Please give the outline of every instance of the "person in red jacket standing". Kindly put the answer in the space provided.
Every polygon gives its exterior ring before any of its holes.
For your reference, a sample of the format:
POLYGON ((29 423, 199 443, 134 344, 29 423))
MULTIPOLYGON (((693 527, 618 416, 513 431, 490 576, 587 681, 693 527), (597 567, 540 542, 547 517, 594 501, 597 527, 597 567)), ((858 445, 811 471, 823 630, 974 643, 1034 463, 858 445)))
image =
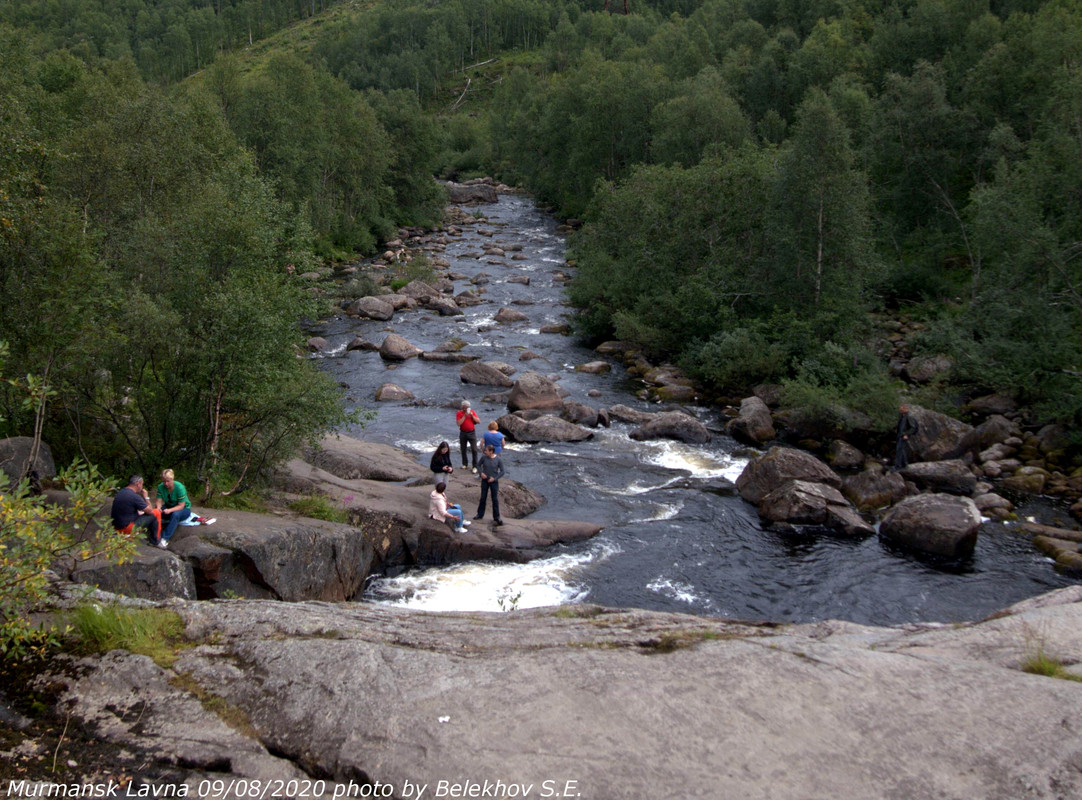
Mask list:
POLYGON ((472 409, 468 400, 463 400, 460 409, 456 415, 456 421, 460 432, 459 437, 461 456, 464 468, 471 466, 467 459, 467 445, 472 455, 472 472, 476 475, 478 458, 476 432, 476 425, 480 424, 480 419, 472 409))

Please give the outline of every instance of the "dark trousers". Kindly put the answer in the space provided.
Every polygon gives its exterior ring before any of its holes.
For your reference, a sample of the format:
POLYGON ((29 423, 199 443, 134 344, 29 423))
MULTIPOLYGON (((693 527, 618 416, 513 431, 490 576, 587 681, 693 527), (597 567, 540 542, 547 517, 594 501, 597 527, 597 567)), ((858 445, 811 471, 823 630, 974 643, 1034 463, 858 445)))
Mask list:
POLYGON ((158 543, 160 531, 158 519, 150 513, 137 517, 134 523, 135 527, 140 528, 147 528, 147 535, 148 541, 152 544, 158 543))
POLYGON ((894 466, 895 470, 902 470, 908 466, 909 457, 908 440, 900 436, 897 440, 895 462, 894 466))
POLYGON ((459 440, 463 467, 471 466, 476 469, 478 456, 477 446, 476 431, 464 431, 460 430, 459 440), (472 464, 467 463, 467 444, 472 454, 472 464))
POLYGON ((491 495, 493 515, 494 521, 501 521, 498 496, 498 488, 499 484, 498 480, 490 483, 486 480, 482 480, 480 501, 476 517, 483 518, 486 510, 486 499, 491 490, 491 495))

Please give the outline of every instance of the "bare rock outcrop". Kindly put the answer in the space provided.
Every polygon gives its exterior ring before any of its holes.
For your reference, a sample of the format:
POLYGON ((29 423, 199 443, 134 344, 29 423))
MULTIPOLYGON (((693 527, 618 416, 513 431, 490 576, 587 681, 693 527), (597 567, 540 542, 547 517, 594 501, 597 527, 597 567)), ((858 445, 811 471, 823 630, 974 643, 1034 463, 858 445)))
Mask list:
POLYGON ((752 396, 742 399, 738 416, 729 421, 726 427, 726 432, 735 439, 746 444, 759 445, 775 438, 776 434, 769 408, 765 402, 756 396, 752 396))
POLYGON ((398 334, 391 333, 387 335, 381 344, 379 350, 380 357, 387 361, 404 361, 420 355, 423 351, 398 334))
POLYGON ((555 382, 533 371, 523 372, 514 383, 507 404, 508 410, 512 412, 533 409, 548 411, 559 412, 563 410, 564 401, 555 382))

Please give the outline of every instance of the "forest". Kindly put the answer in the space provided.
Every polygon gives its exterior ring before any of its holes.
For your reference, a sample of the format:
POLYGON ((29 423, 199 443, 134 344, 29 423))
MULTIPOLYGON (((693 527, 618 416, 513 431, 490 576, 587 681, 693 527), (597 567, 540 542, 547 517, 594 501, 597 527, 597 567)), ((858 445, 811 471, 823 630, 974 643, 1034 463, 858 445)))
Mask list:
POLYGON ((341 4, 121 0, 13 1, 0 10, 0 226, 1 341, 6 342, 2 433, 25 432, 43 420, 73 443, 63 451, 111 466, 187 462, 210 484, 227 488, 313 432, 341 421, 334 389, 294 356, 298 315, 321 313, 293 275, 374 247, 402 224, 432 224, 443 199, 433 180, 491 174, 522 187, 581 226, 571 240, 578 333, 588 339, 625 338, 684 368, 719 396, 737 396, 759 383, 779 383, 790 405, 862 411, 887 429, 904 386, 890 369, 882 326, 902 319, 920 331, 907 339, 915 354, 946 356, 951 366, 928 385, 905 389, 910 400, 952 411, 968 396, 1005 392, 1028 409, 1031 422, 1060 422, 1082 432, 1082 1, 960 0, 631 0, 628 8, 601 0, 410 0, 341 4))

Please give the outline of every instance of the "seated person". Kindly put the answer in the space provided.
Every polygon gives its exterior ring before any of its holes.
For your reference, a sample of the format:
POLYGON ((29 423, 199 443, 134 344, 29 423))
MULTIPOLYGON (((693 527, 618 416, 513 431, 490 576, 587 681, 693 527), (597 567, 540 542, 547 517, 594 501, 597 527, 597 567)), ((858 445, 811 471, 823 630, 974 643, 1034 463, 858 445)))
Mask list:
POLYGON ((471 523, 463 521, 463 510, 457 505, 448 505, 445 494, 446 484, 441 482, 436 485, 430 495, 429 518, 443 522, 452 528, 453 532, 461 534, 466 532, 466 527, 471 523))
POLYGON ((160 513, 150 505, 142 476, 132 474, 127 485, 118 491, 112 503, 111 516, 114 528, 121 533, 132 533, 136 527, 146 528, 148 540, 152 544, 157 543, 160 536, 160 513))
POLYGON ((445 441, 440 443, 433 455, 430 462, 430 468, 433 473, 434 479, 434 484, 446 483, 453 470, 450 453, 449 443, 445 441))
POLYGON ((159 547, 166 548, 178 525, 191 517, 191 504, 183 484, 175 480, 174 473, 171 469, 167 469, 162 472, 162 481, 157 487, 157 495, 156 506, 161 511, 162 521, 166 526, 159 543, 159 547))

